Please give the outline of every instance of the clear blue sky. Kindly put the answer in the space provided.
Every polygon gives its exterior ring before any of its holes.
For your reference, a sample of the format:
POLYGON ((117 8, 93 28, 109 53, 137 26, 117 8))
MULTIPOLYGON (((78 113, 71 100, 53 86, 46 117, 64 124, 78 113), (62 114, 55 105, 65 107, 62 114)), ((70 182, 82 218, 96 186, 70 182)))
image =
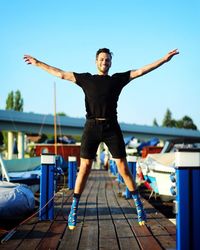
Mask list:
POLYGON ((123 89, 118 104, 118 117, 120 122, 133 123, 143 125, 151 125, 155 117, 160 125, 168 107, 171 111, 174 119, 180 119, 185 115, 189 115, 200 130, 200 83, 198 74, 199 69, 200 33, 200 1, 174 0, 165 1, 155 0, 150 1, 144 0, 95 0, 78 0, 74 1, 59 0, 55 1, 39 0, 30 1, 24 0, 2 0, 0 6, 0 21, 1 25, 0 34, 1 67, 0 88, 0 109, 5 109, 6 98, 10 91, 20 90, 24 101, 24 111, 45 114, 53 114, 54 110, 53 101, 53 83, 56 82, 57 94, 57 112, 63 112, 72 117, 85 117, 84 98, 82 91, 78 86, 52 76, 38 68, 26 65, 22 59, 24 54, 29 54, 49 64, 68 71, 96 73, 95 58, 96 50, 102 47, 108 47, 114 53, 112 67, 109 74, 138 68, 162 57, 171 49, 178 48, 181 53, 166 64, 149 74, 135 80, 123 89))

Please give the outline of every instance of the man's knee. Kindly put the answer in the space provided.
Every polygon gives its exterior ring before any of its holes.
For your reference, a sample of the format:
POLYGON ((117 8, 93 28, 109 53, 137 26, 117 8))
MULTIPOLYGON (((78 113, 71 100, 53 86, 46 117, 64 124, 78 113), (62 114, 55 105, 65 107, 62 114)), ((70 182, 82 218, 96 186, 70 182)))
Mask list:
POLYGON ((81 161, 79 171, 80 172, 84 174, 89 174, 90 172, 93 160, 89 159, 81 158, 81 161))

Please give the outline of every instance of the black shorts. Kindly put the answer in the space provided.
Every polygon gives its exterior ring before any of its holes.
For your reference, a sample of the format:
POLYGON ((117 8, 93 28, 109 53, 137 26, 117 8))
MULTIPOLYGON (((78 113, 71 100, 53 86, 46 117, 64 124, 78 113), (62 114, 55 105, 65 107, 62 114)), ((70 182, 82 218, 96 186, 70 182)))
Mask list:
POLYGON ((126 157, 125 145, 120 127, 117 121, 115 119, 114 121, 110 120, 105 120, 101 121, 93 119, 88 119, 85 124, 85 126, 83 132, 81 143, 81 152, 80 154, 81 158, 89 159, 93 159, 96 157, 96 153, 99 145, 103 141, 107 146, 113 158, 122 158, 126 157))

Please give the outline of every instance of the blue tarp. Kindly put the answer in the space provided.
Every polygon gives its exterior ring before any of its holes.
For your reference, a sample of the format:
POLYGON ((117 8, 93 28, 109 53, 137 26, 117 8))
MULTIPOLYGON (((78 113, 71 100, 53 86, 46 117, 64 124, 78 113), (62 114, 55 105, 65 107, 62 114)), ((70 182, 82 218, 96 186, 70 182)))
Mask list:
POLYGON ((35 200, 33 192, 25 185, 9 183, 10 182, 1 182, 0 180, 0 219, 7 220, 12 220, 23 216, 27 214, 28 213, 32 212, 35 206, 35 200))
POLYGON ((128 136, 130 137, 126 137, 125 136, 124 141, 126 147, 131 141, 132 140, 136 137, 132 136, 128 136))
MULTIPOLYGON (((57 138, 57 143, 68 144, 72 144, 76 143, 75 139, 71 138, 64 136, 66 137, 61 137, 57 138)), ((55 140, 53 139, 49 139, 45 141, 45 143, 50 144, 54 144, 55 142, 55 140)))
POLYGON ((155 137, 156 138, 153 138, 150 140, 146 142, 142 142, 137 148, 138 151, 140 151, 146 146, 155 146, 159 143, 159 139, 155 137))

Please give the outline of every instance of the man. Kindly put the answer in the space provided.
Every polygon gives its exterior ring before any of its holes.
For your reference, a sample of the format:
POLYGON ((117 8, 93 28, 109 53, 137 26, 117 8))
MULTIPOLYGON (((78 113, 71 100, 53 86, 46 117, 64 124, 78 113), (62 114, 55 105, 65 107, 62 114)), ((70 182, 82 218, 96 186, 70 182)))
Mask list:
POLYGON ((117 121, 117 103, 120 93, 124 86, 134 79, 148 73, 153 70, 159 67, 170 60, 171 58, 179 53, 177 49, 171 51, 162 58, 154 62, 139 69, 115 74, 111 76, 108 75, 112 60, 112 52, 106 48, 101 48, 96 53, 96 58, 97 74, 93 75, 86 73, 79 74, 74 72, 69 72, 53 67, 25 54, 24 59, 27 64, 31 64, 36 66, 59 78, 67 80, 77 84, 82 88, 85 94, 86 120, 81 143, 81 159, 80 166, 75 185, 74 194, 70 213, 68 217, 68 227, 72 230, 76 227, 77 219, 77 213, 80 197, 84 189, 88 176, 90 172, 93 160, 95 158, 97 149, 100 142, 104 142, 108 147, 109 150, 116 162, 119 172, 132 195, 135 203, 138 217, 138 221, 140 225, 144 225, 146 221, 146 215, 132 176, 129 171, 126 159, 126 155, 124 142, 121 130, 117 121))

